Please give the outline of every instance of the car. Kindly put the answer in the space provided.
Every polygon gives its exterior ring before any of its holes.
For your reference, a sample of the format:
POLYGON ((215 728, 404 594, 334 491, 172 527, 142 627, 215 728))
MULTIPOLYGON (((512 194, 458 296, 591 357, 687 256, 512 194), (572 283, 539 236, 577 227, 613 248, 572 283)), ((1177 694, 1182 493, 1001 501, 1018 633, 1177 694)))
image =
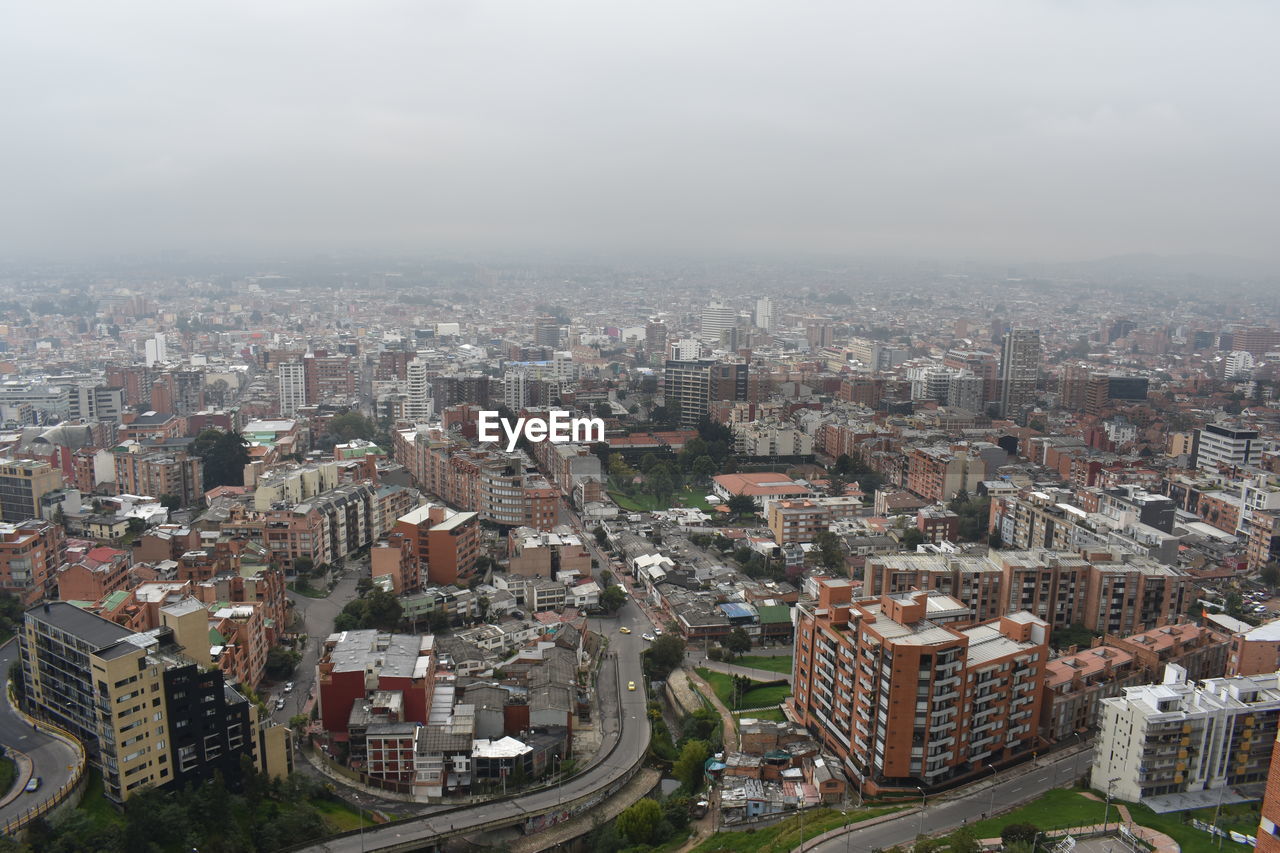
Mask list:
POLYGON ((656 626, 653 630, 654 636, 660 636, 663 634, 663 630, 656 626))
POLYGON ((288 683, 283 689, 283 693, 287 694, 292 692, 294 688, 292 683, 288 683))
POLYGON ((24 792, 31 793, 37 791, 41 785, 41 777, 37 776, 32 776, 26 784, 24 788, 24 792))
POLYGON ((278 698, 275 703, 276 710, 280 710, 284 708, 285 704, 285 700, 282 698, 278 698))
POLYGON ((636 691, 636 685, 634 681, 628 681, 628 691, 636 691))
POLYGON ((623 634, 631 634, 632 632, 630 628, 625 626, 619 627, 619 632, 623 634))
POLYGON ((652 642, 656 639, 654 634, 645 632, 642 636, 643 640, 652 642))

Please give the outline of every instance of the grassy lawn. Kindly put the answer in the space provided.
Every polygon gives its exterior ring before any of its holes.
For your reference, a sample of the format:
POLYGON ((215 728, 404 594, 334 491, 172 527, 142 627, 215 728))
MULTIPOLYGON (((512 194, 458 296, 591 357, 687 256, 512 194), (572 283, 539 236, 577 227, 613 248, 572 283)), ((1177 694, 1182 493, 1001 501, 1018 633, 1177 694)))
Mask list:
POLYGON ((607 493, 620 508, 629 512, 648 512, 676 507, 696 508, 709 512, 711 507, 705 500, 704 490, 698 490, 686 488, 674 493, 670 502, 659 502, 652 494, 642 493, 628 495, 620 491, 612 490, 607 493))
POLYGON ((7 794, 14 783, 16 775, 16 766, 12 759, 5 757, 0 757, 0 795, 7 794))
MULTIPOLYGON (((1054 789, 1036 800, 1005 815, 971 824, 969 828, 980 838, 997 838, 1002 828, 1011 823, 1031 823, 1042 830, 1103 823, 1105 803, 1088 799, 1075 790, 1054 789)), ((1138 824, 1166 833, 1181 845, 1183 853, 1213 853, 1218 850, 1218 839, 1183 822, 1184 813, 1156 814, 1145 806, 1125 803, 1131 815, 1138 824)), ((1245 853, 1251 848, 1223 838, 1221 850, 1245 853)), ((1245 822, 1249 805, 1231 807, 1236 818, 1245 822)), ((1254 834, 1256 827, 1256 816, 1253 823, 1230 826, 1238 831, 1254 834)), ((1212 820, 1212 808, 1195 813, 1204 820, 1212 820)), ((1110 811, 1109 821, 1114 823, 1119 816, 1114 807, 1110 811)))
POLYGON ((790 693, 790 689, 787 685, 755 687, 741 695, 735 707, 733 692, 733 683, 730 675, 699 667, 695 671, 710 684, 716 694, 725 705, 732 710, 747 708, 760 708, 779 705, 790 693))
POLYGON ((334 833, 358 829, 363 819, 364 826, 368 827, 376 825, 369 811, 364 809, 363 815, 354 807, 347 803, 339 801, 324 799, 317 799, 311 804, 323 815, 334 833))
POLYGON ((292 591, 310 598, 317 599, 323 599, 328 597, 330 591, 326 588, 318 588, 309 585, 301 588, 296 581, 288 583, 288 589, 292 591))
POLYGON ((792 656, 752 656, 748 655, 735 660, 734 664, 788 675, 792 673, 793 661, 792 656))
POLYGON ((778 823, 766 827, 740 831, 720 832, 693 848, 693 853, 712 853, 716 851, 734 851, 738 853, 782 853, 793 850, 803 841, 851 822, 865 820, 899 810, 904 807, 896 806, 854 810, 847 817, 839 811, 831 809, 811 809, 800 815, 794 815, 778 823))

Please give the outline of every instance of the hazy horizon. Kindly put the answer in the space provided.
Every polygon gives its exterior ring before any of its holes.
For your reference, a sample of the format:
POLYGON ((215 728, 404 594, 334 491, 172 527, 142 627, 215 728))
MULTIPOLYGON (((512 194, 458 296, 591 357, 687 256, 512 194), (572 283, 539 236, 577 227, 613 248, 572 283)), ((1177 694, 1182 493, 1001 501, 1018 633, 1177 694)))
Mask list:
POLYGON ((1233 256, 1280 268, 1272 207, 1280 182, 1272 163, 1280 118, 1271 107, 1280 58, 1267 42, 1280 22, 1280 8, 1265 3, 1183 3, 1010 2, 869 4, 720 2, 613 5, 576 2, 387 4, 233 3, 202 8, 154 3, 35 5, 9 8, 0 35, 8 132, 0 139, 5 195, 0 207, 0 257, 49 257, 181 251, 243 255, 308 252, 421 253, 751 254, 960 259, 984 263, 1072 263, 1120 255, 1233 256))

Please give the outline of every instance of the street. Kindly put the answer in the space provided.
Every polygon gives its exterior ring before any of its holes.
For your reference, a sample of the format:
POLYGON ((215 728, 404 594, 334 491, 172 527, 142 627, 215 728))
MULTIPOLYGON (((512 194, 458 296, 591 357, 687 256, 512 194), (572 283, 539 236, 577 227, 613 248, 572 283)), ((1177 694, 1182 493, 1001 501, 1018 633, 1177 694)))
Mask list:
MULTIPOLYGON (((71 747, 43 732, 36 731, 12 709, 7 698, 9 667, 19 656, 18 642, 14 639, 0 648, 0 665, 6 696, 0 700, 0 740, 7 749, 16 749, 26 754, 33 763, 33 775, 41 777, 41 788, 33 793, 18 793, 15 799, 0 808, 0 824, 11 820, 56 794, 59 788, 71 779, 76 761, 76 753, 71 747)), ((24 782, 19 776, 14 784, 24 782)))
POLYGON ((886 849, 913 841, 919 833, 934 835, 949 832, 969 822, 1035 799, 1047 791, 1065 784, 1089 767, 1093 755, 1091 748, 1079 753, 1037 760, 1038 766, 1025 772, 1015 771, 1018 775, 992 785, 979 783, 959 794, 940 795, 938 800, 927 800, 923 813, 910 814, 863 830, 850 832, 804 849, 826 853, 886 849))

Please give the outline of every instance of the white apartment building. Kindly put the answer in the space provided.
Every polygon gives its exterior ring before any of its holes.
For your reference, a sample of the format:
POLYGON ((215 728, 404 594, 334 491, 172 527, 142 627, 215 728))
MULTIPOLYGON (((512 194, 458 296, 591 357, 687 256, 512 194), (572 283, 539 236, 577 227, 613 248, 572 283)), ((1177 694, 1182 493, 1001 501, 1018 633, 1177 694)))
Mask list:
POLYGON ((1133 802, 1160 795, 1209 790, 1265 781, 1280 717, 1280 675, 1274 674, 1205 679, 1197 685, 1186 681, 1183 667, 1168 665, 1163 683, 1124 688, 1124 694, 1101 701, 1100 732, 1092 770, 1092 785, 1121 800, 1133 802))

